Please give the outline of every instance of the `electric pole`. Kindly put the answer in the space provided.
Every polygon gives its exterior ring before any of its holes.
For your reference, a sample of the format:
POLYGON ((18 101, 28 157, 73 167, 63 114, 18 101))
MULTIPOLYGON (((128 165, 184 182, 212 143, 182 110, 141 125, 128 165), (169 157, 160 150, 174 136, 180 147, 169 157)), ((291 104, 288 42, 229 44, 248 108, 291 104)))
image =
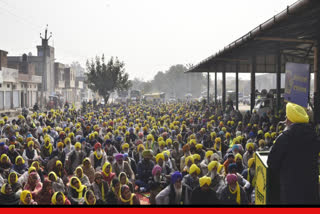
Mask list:
POLYGON ((43 66, 42 83, 41 91, 40 108, 44 107, 43 106, 43 102, 44 102, 43 98, 44 88, 47 87, 46 81, 47 79, 47 54, 48 42, 49 40, 52 36, 52 32, 50 32, 50 36, 48 37, 47 38, 48 26, 47 24, 45 32, 45 37, 43 38, 40 32, 40 38, 42 39, 43 53, 43 66))

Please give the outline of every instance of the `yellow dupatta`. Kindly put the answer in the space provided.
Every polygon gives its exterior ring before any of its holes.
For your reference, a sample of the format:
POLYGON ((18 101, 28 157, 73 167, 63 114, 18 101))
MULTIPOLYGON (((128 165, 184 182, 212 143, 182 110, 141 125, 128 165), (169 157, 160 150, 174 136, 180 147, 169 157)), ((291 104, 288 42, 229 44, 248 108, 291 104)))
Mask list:
POLYGON ((237 181, 237 185, 235 190, 233 192, 230 187, 229 185, 229 191, 233 194, 238 194, 236 195, 236 199, 237 205, 238 203, 240 206, 241 201, 240 192, 240 187, 237 181))

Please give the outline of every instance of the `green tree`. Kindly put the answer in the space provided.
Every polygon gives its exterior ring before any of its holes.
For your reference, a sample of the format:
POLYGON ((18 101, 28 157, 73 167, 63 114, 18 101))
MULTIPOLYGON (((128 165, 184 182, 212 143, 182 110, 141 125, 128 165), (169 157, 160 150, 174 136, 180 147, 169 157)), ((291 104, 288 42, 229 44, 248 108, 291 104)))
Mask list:
POLYGON ((116 58, 111 57, 111 58, 106 65, 104 55, 101 58, 97 57, 94 62, 93 58, 90 63, 88 60, 86 64, 88 73, 86 73, 88 87, 95 92, 97 92, 100 96, 104 98, 106 104, 107 103, 112 92, 117 91, 127 90, 131 87, 131 83, 129 80, 129 75, 125 72, 124 63, 120 61, 116 58))

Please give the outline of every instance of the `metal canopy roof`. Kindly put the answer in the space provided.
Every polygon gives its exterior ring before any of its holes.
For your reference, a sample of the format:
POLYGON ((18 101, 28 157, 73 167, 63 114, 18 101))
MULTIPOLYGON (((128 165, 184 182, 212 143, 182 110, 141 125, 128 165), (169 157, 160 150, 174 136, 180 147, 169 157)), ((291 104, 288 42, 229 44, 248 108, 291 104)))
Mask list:
MULTIPOLYGON (((256 73, 276 73, 276 68, 277 57, 281 52, 282 56, 282 72, 284 72, 285 62, 292 62, 313 64, 313 47, 316 40, 320 38, 320 0, 300 0, 265 22, 237 40, 233 42, 222 50, 204 60, 187 71, 188 72, 236 72, 236 63, 239 63, 239 72, 246 73, 250 72, 251 66, 250 62, 253 56, 256 56, 257 69, 256 73)), ((311 66, 311 72, 313 72, 313 66, 311 66)))

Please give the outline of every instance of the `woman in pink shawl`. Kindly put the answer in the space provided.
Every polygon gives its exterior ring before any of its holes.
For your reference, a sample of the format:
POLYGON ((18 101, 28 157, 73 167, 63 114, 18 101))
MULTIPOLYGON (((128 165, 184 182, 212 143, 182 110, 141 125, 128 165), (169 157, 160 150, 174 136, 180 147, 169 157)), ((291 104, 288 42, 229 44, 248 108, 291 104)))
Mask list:
POLYGON ((25 184, 24 189, 25 190, 29 190, 31 193, 33 198, 36 198, 38 193, 42 190, 42 186, 43 186, 39 179, 37 175, 37 173, 33 172, 29 175, 28 180, 29 181, 25 184))

